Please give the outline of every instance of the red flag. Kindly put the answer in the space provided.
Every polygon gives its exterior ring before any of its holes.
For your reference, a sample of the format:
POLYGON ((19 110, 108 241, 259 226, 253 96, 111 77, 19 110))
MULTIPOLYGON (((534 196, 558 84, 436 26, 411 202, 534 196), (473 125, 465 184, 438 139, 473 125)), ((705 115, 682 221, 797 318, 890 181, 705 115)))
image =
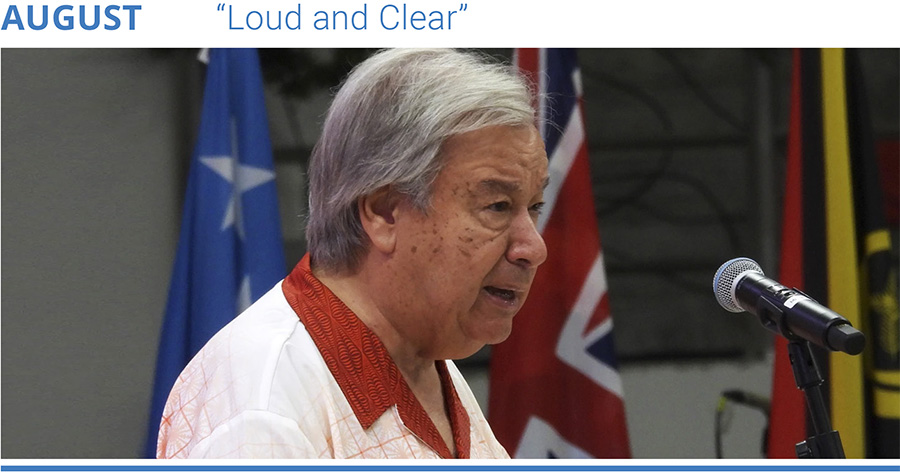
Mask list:
MULTIPOLYGON (((804 249, 803 205, 803 148, 801 68, 799 50, 795 50, 792 76, 785 194, 784 198, 780 273, 780 282, 789 287, 806 288, 803 278, 804 249)), ((772 458, 796 458, 794 445, 806 438, 805 420, 806 408, 803 394, 796 386, 787 351, 787 341, 782 337, 775 337, 775 360, 768 446, 768 456, 772 458)), ((809 70, 803 74, 812 74, 809 70)))
POLYGON ((521 49, 516 52, 518 66, 538 85, 542 133, 550 162, 550 184, 545 191, 545 208, 538 224, 548 248, 548 259, 539 269, 526 304, 518 315, 510 339, 492 349, 491 382, 488 414, 496 437, 517 458, 627 458, 631 456, 624 409, 622 384, 618 373, 613 344, 613 327, 607 297, 607 284, 592 194, 583 119, 580 74, 574 49, 521 49))

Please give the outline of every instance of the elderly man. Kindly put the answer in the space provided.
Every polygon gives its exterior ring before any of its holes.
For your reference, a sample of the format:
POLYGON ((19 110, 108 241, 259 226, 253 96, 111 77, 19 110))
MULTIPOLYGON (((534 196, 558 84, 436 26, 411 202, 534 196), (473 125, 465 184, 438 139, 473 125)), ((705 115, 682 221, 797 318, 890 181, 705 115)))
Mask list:
POLYGON ((464 379, 450 360, 469 356, 484 345, 504 341, 527 295, 536 269, 546 258, 546 248, 536 226, 547 178, 547 158, 534 122, 532 99, 526 82, 509 69, 468 54, 447 50, 392 50, 380 52, 355 68, 335 97, 310 163, 310 209, 307 233, 309 252, 286 278, 211 339, 180 376, 169 397, 160 428, 158 457, 389 458, 508 458, 494 436, 464 379))

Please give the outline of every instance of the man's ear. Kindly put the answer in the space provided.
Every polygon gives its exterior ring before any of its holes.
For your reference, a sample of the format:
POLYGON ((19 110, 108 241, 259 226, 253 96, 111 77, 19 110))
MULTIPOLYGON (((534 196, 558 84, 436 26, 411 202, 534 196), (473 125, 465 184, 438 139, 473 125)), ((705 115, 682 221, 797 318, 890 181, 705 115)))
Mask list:
POLYGON ((389 254, 393 252, 396 244, 396 216, 400 197, 390 187, 385 186, 368 195, 358 198, 357 204, 360 221, 374 248, 382 253, 389 254))

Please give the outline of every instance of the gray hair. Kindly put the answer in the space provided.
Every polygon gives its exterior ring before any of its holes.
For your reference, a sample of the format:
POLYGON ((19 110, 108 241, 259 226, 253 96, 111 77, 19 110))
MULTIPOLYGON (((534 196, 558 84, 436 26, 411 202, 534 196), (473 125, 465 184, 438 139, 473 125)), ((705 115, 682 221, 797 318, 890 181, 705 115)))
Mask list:
POLYGON ((357 200, 387 186, 408 198, 413 205, 425 212, 429 204, 432 184, 441 169, 440 151, 443 144, 450 137, 490 126, 526 126, 534 123, 535 113, 532 104, 532 90, 527 80, 508 65, 502 65, 475 54, 442 49, 396 49, 380 51, 354 68, 335 97, 326 117, 322 133, 312 153, 309 167, 310 195, 306 236, 312 263, 316 268, 339 272, 356 270, 369 245, 369 240, 361 225, 357 200))

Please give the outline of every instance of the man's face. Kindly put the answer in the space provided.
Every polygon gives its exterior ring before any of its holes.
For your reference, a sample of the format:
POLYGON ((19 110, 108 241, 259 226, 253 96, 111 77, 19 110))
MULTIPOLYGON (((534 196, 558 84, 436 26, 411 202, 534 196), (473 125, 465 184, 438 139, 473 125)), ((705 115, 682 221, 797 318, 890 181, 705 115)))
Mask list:
POLYGON ((523 305, 537 268, 546 258, 546 247, 536 225, 548 176, 548 162, 540 136, 534 127, 489 127, 454 137, 445 142, 441 152, 444 165, 433 185, 430 207, 424 214, 405 202, 399 206, 406 208, 397 224, 397 276, 406 284, 397 299, 406 317, 399 331, 408 339, 422 345, 421 351, 434 359, 467 357, 486 344, 498 343, 506 339, 511 331, 513 317, 523 305))

